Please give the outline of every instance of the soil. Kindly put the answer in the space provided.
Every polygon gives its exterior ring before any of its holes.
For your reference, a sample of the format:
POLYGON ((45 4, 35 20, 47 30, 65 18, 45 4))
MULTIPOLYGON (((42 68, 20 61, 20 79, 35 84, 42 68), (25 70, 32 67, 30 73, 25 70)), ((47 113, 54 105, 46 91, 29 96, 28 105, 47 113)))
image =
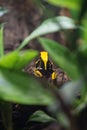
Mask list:
MULTIPOLYGON (((9 2, 6 0, 2 0, 4 1, 0 1, 0 5, 5 7, 9 9, 10 10, 9 13, 5 14, 4 16, 0 17, 0 23, 5 23, 4 36, 4 41, 5 53, 7 53, 16 49, 27 36, 38 26, 39 26, 43 18, 44 13, 41 9, 37 7, 30 1, 30 2, 27 0, 24 2, 20 0, 11 1, 9 0, 9 2)), ((30 122, 27 124, 26 123, 30 115, 35 111, 40 109, 46 111, 46 106, 33 106, 19 105, 15 104, 14 106, 13 104, 13 119, 14 125, 18 130, 22 129, 27 130, 63 130, 63 129, 60 125, 55 122, 48 123, 44 123, 30 122)), ((57 86, 61 87, 64 83, 69 81, 70 80, 69 78, 64 71, 54 65, 55 66, 54 68, 57 73, 57 86)), ((53 33, 55 34, 50 34, 45 36, 48 37, 57 41, 60 41, 61 44, 66 45, 66 41, 64 37, 63 33, 53 33)), ((39 51, 43 50, 42 46, 39 44, 37 40, 32 40, 28 45, 23 48, 26 49, 34 49, 39 51)), ((32 70, 33 64, 34 66, 34 60, 31 64, 27 65, 26 70, 27 73, 33 73, 32 70)), ((2 124, 0 119, 0 125, 2 130, 2 124)), ((59 11, 59 10, 60 9, 56 10, 59 11)), ((58 11, 57 14, 59 13, 58 11)))

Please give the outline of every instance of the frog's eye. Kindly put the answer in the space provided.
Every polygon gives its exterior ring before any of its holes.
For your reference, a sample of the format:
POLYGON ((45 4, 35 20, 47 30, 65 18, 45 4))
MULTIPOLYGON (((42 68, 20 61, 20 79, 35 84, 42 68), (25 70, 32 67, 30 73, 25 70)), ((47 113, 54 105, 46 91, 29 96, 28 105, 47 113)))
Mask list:
POLYGON ((57 77, 57 75, 54 71, 52 74, 52 80, 56 79, 57 77))

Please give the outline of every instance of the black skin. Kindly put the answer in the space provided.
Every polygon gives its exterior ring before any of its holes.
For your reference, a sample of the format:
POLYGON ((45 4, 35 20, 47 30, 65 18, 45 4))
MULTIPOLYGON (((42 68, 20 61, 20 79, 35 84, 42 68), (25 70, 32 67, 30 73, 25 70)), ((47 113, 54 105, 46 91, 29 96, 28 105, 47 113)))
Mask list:
POLYGON ((44 64, 44 63, 40 57, 40 61, 39 59, 37 63, 36 62, 36 67, 38 71, 40 71, 43 76, 47 78, 51 77, 51 76, 54 71, 53 71, 51 62, 48 60, 47 65, 47 69, 45 71, 44 64))

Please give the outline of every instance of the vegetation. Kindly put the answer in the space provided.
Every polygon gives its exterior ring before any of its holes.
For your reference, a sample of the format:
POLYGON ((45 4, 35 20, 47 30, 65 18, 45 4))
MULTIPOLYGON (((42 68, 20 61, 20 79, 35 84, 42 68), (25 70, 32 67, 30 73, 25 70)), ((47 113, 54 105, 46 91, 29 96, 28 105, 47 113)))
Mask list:
POLYGON ((87 75, 87 42, 86 44, 87 36, 87 31, 86 26, 87 28, 87 23, 86 14, 87 10, 86 6, 87 4, 86 0, 70 0, 72 1, 66 0, 62 1, 54 0, 47 0, 48 3, 58 6, 65 6, 70 9, 71 12, 73 17, 71 18, 64 16, 59 16, 47 19, 24 40, 19 47, 15 50, 7 54, 4 53, 3 40, 3 35, 4 25, 1 25, 0 32, 0 107, 3 123, 6 130, 13 130, 12 123, 12 103, 26 104, 33 105, 46 105, 51 109, 51 113, 54 113, 54 117, 48 115, 42 111, 38 111, 33 114, 30 118, 30 120, 43 122, 56 121, 57 121, 68 130, 69 129, 75 130, 79 130, 79 128, 78 124, 76 120, 78 116, 83 111, 86 106, 87 102, 87 79, 86 81, 87 75), (23 47, 28 44, 31 40, 35 39, 36 37, 40 43, 43 47, 49 54, 52 59, 53 59, 54 63, 64 70, 71 79, 72 80, 68 83, 62 86, 60 90, 58 87, 47 83, 43 83, 45 82, 40 80, 40 81, 36 79, 30 75, 27 75, 24 71, 23 73, 23 68, 36 57, 37 57, 38 53, 37 51, 33 50, 28 50, 22 51, 23 47), (69 47, 67 48, 63 46, 55 41, 45 38, 39 37, 46 34, 61 31, 61 30, 65 31, 65 36, 67 37, 67 41, 69 41, 69 47), (80 98, 78 98, 78 93, 80 93, 80 98), (77 12, 79 13, 74 13, 77 12))

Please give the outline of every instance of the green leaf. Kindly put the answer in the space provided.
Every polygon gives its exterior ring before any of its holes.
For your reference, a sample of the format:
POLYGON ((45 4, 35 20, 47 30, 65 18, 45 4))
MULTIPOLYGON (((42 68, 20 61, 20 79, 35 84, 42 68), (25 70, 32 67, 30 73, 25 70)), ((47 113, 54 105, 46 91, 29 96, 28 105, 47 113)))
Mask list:
POLYGON ((59 91, 62 97, 62 98, 66 104, 72 105, 73 103, 73 101, 74 103, 79 93, 81 94, 82 88, 84 84, 83 81, 83 79, 82 79, 75 81, 71 81, 63 85, 61 89, 59 91), (67 90, 68 90, 68 91, 67 92, 67 90))
POLYGON ((56 121, 55 119, 48 115, 44 112, 39 110, 40 111, 37 111, 34 113, 32 115, 29 119, 29 121, 33 121, 45 123, 49 122, 56 121))
POLYGON ((76 110, 75 108, 74 113, 79 114, 82 110, 86 108, 87 104, 87 83, 82 82, 84 83, 82 87, 81 94, 80 93, 81 97, 81 98, 79 102, 80 103, 76 102, 79 104, 75 104, 76 106, 76 110))
MULTIPOLYGON (((85 43, 87 43, 87 19, 85 17, 82 21, 82 23, 83 27, 81 27, 82 31, 81 29, 82 33, 82 37, 85 43)), ((86 15, 86 17, 87 17, 87 16, 86 15)))
POLYGON ((4 54, 4 49, 3 36, 3 29, 4 29, 3 25, 1 25, 0 30, 0 59, 4 54))
POLYGON ((70 18, 64 16, 61 16, 57 17, 51 18, 47 20, 46 20, 35 30, 30 34, 31 35, 27 37, 21 44, 18 49, 19 51, 21 49, 31 41, 31 40, 40 36, 43 35, 50 33, 56 32, 61 30, 62 29, 71 29, 75 28, 75 26, 74 21, 70 18))
POLYGON ((9 53, 0 59, 0 67, 4 67, 10 69, 18 70, 24 68, 25 66, 26 65, 36 57, 38 53, 36 52, 38 51, 29 50, 27 51, 20 51, 22 52, 16 51, 9 53))
POLYGON ((78 59, 80 70, 85 74, 86 74, 87 62, 87 28, 86 30, 87 26, 87 14, 85 18, 84 16, 84 20, 83 18, 81 25, 82 23, 82 26, 80 26, 80 30, 79 30, 81 34, 80 35, 81 39, 80 37, 81 41, 79 42, 80 44, 80 46, 78 48, 78 59))
POLYGON ((70 125, 69 120, 63 111, 59 111, 61 112, 57 113, 57 119, 60 124, 66 128, 69 128, 70 125))
POLYGON ((39 40, 41 44, 45 49, 46 50, 48 51, 51 57, 57 65, 61 67, 68 75, 69 76, 73 79, 77 79, 80 75, 79 68, 78 70, 78 65, 75 57, 68 49, 56 42, 45 38, 40 38, 39 40))
POLYGON ((81 1, 82 0, 60 0, 62 1, 58 0, 47 0, 47 2, 56 6, 58 6, 67 7, 67 8, 79 10, 80 9, 81 1))
POLYGON ((82 54, 80 55, 84 55, 84 58, 87 57, 87 44, 85 43, 84 43, 80 45, 78 49, 78 51, 82 54))
POLYGON ((75 21, 77 21, 79 16, 79 10, 70 9, 70 13, 72 17, 75 21))
POLYGON ((26 104, 31 104, 46 105, 50 104, 54 102, 54 98, 53 96, 46 87, 44 87, 42 83, 30 76, 25 74, 25 73, 14 72, 9 70, 3 69, 1 69, 0 72, 0 99, 5 101, 9 101, 17 103, 26 104))

